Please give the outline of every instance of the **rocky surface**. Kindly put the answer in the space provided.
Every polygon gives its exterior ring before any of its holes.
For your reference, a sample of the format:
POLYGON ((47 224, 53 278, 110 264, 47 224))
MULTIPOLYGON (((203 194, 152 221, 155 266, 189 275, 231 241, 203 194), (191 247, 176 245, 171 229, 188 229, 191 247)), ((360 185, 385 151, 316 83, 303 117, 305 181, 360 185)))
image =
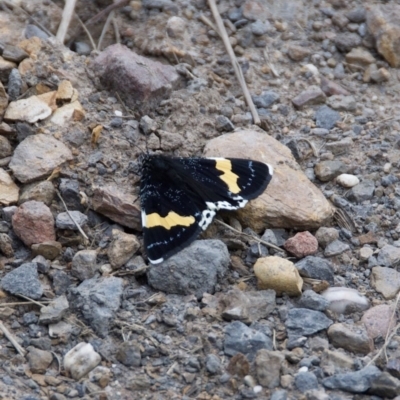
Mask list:
MULTIPOLYGON (((67 38, 71 50, 55 40, 64 2, 23 0, 3 3, 0 12, 0 321, 0 398, 33 400, 98 399, 199 400, 400 399, 400 371, 399 296, 400 290, 400 124, 399 120, 400 74, 400 6, 395 2, 343 0, 272 2, 262 0, 220 1, 217 5, 261 121, 256 127, 218 33, 206 1, 137 0, 119 6, 98 50, 93 51, 76 18, 72 19, 67 38), (266 191, 238 212, 218 215, 235 232, 216 222, 193 244, 159 265, 149 265, 142 242, 138 189, 140 156, 147 151, 183 156, 246 157, 266 162, 274 167, 274 176, 266 191)), ((75 11, 86 22, 113 2, 80 0, 75 11)), ((97 44, 106 19, 87 25, 97 44)))

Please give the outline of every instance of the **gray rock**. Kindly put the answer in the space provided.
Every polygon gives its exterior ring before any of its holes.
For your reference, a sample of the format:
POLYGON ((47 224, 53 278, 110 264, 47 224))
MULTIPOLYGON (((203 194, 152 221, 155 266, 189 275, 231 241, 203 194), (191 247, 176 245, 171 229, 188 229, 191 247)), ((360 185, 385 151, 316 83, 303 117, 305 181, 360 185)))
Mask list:
POLYGON ((288 397, 287 392, 286 390, 276 390, 271 396, 270 400, 287 400, 288 397))
POLYGON ((73 275, 77 277, 78 279, 83 280, 88 279, 93 277, 98 269, 97 261, 97 254, 96 250, 81 250, 76 253, 73 258, 71 271, 73 275))
POLYGON ((63 295, 53 300, 49 305, 48 305, 41 308, 39 322, 45 324, 56 323, 60 321, 69 309, 69 304, 67 299, 65 295, 63 295))
POLYGON ((235 127, 233 123, 230 120, 230 119, 222 115, 218 115, 215 122, 215 128, 220 132, 229 132, 233 131, 235 127))
POLYGON ((372 383, 382 372, 375 366, 370 365, 358 371, 354 372, 341 373, 324 379, 322 383, 326 388, 333 389, 338 389, 353 393, 362 393, 366 391, 371 387, 372 383))
POLYGON ((327 245, 335 240, 339 239, 339 234, 338 230, 334 228, 324 227, 320 227, 315 234, 315 236, 317 240, 319 245, 324 249, 327 245))
POLYGON ((335 178, 341 174, 347 172, 347 166, 343 162, 334 160, 332 161, 322 161, 315 165, 314 171, 317 178, 323 182, 327 182, 335 178))
POLYGON ((252 30, 253 35, 257 36, 261 36, 268 32, 271 28, 269 21, 262 22, 261 20, 257 20, 250 25, 251 32, 252 30))
POLYGON ((21 76, 18 70, 19 69, 13 68, 9 76, 8 83, 8 94, 11 101, 13 101, 17 99, 21 94, 22 88, 22 84, 23 84, 21 76))
POLYGON ((280 97, 279 94, 273 91, 263 91, 260 96, 252 96, 252 98, 254 103, 257 108, 268 108, 273 104, 278 101, 279 101, 280 97))
POLYGON ((318 294, 312 290, 307 290, 303 292, 298 304, 299 304, 300 307, 319 311, 323 311, 326 310, 329 304, 329 301, 327 300, 322 296, 318 294))
POLYGON ((327 333, 330 340, 331 344, 336 347, 340 347, 353 353, 368 354, 373 350, 373 341, 369 336, 364 326, 355 325, 339 323, 335 323, 329 327, 327 333))
POLYGON ((279 386, 280 382, 281 368, 282 364, 284 361, 284 355, 277 351, 273 351, 262 349, 257 352, 254 364, 255 368, 256 375, 259 383, 263 386, 270 389, 279 386))
POLYGON ((337 122, 341 120, 340 114, 336 111, 325 105, 317 109, 315 113, 316 125, 318 128, 322 128, 327 129, 329 130, 333 128, 337 122))
POLYGON ((197 240, 188 247, 165 261, 160 265, 152 266, 147 273, 149 284, 156 289, 172 294, 194 294, 200 299, 204 292, 213 293, 218 279, 226 273, 230 260, 228 251, 226 245, 219 240, 197 240))
POLYGON ((329 96, 327 103, 332 109, 339 111, 349 111, 347 112, 355 111, 357 107, 357 103, 354 97, 352 96, 338 95, 334 95, 330 97, 329 96))
POLYGON ((2 57, 8 61, 12 61, 18 64, 24 59, 29 57, 29 54, 27 53, 22 49, 16 46, 9 44, 2 45, 2 57))
POLYGON ((322 280, 325 280, 332 285, 334 284, 334 275, 333 268, 328 260, 323 259, 319 257, 312 256, 308 256, 296 263, 295 265, 298 270, 300 275, 304 277, 322 280))
POLYGON ((341 33, 337 34, 334 40, 334 42, 338 50, 342 52, 348 52, 354 48, 359 46, 361 43, 362 38, 358 35, 359 34, 346 32, 347 33, 341 33))
POLYGON ((79 211, 69 211, 69 213, 65 212, 62 212, 57 215, 56 220, 56 227, 59 229, 78 230, 77 226, 73 221, 74 220, 78 225, 82 227, 86 225, 88 221, 88 217, 84 214, 79 211), (73 219, 72 221, 71 217, 71 215, 73 219))
POLYGON ((208 354, 205 362, 207 371, 211 374, 215 374, 219 372, 221 368, 221 361, 219 357, 217 355, 213 354, 208 354))
POLYGON ((91 51, 92 51, 92 47, 87 43, 79 41, 76 41, 74 44, 74 49, 77 54, 82 55, 90 55, 91 51))
POLYGON ((384 245, 380 250, 377 259, 377 261, 380 266, 389 267, 393 267, 397 266, 400 262, 400 248, 390 245, 384 245))
POLYGON ((334 240, 333 242, 329 243, 326 247, 324 251, 324 254, 326 257, 330 257, 338 255, 350 249, 349 245, 339 240, 334 240))
POLYGON ((366 19, 366 9, 363 7, 360 7, 353 9, 346 13, 346 16, 351 22, 358 23, 364 22, 366 19))
POLYGON ((97 278, 87 279, 76 288, 70 289, 68 298, 73 309, 79 310, 90 325, 100 337, 105 337, 108 333, 110 325, 115 313, 120 308, 123 289, 123 279, 115 277, 110 277, 106 278, 97 278))
POLYGON ((323 312, 317 311, 301 308, 297 308, 289 310, 287 320, 285 321, 285 325, 288 331, 289 335, 296 337, 301 336, 309 336, 313 334, 329 327, 333 323, 323 312))
POLYGON ((80 192, 80 186, 77 180, 61 178, 60 182, 59 189, 62 196, 65 202, 69 209, 73 209, 83 211, 83 207, 81 203, 79 192, 80 192))
POLYGON ((307 390, 317 389, 318 387, 318 380, 314 373, 310 372, 300 372, 295 376, 295 380, 294 382, 295 386, 299 391, 303 393, 309 391, 307 390))
POLYGON ((37 37, 43 40, 47 39, 50 36, 41 29, 35 25, 31 24, 28 24, 25 29, 25 37, 26 39, 30 39, 32 37, 37 37))
POLYGON ((240 321, 234 321, 225 327, 224 348, 225 355, 232 356, 238 353, 245 354, 250 361, 254 359, 258 350, 263 349, 272 350, 272 340, 264 334, 248 327, 240 321))
POLYGON ((347 197, 350 201, 357 203, 372 199, 374 192, 375 188, 375 184, 372 180, 366 179, 355 186, 348 192, 347 197))
POLYGON ((132 341, 127 341, 120 344, 117 350, 116 355, 116 359, 126 366, 129 367, 140 367, 141 363, 141 355, 140 348, 139 344, 132 341))
POLYGON ((36 263, 24 263, 19 267, 8 273, 7 273, 1 281, 1 285, 2 289, 12 294, 16 295, 20 295, 20 294, 33 299, 39 299, 43 293, 43 289, 40 281, 38 276, 37 267, 36 263))
POLYGON ((382 294, 385 299, 393 299, 397 294, 400 290, 400 274, 397 270, 393 268, 376 266, 372 268, 371 281, 371 286, 378 292, 382 294))
POLYGON ((63 271, 57 270, 55 270, 53 274, 52 273, 54 291, 56 295, 61 295, 65 293, 72 282, 68 274, 63 271))
POLYGON ((391 375, 387 372, 382 372, 377 378, 373 379, 371 386, 367 394, 372 394, 384 398, 389 398, 391 399, 399 395, 400 391, 400 380, 391 375))

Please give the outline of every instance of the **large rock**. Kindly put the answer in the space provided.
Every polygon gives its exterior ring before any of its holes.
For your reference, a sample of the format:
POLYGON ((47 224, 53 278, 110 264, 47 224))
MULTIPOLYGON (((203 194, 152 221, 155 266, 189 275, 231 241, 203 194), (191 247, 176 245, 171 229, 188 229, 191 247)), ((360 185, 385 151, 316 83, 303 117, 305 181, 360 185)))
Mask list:
POLYGON ((0 205, 8 206, 9 205, 17 202, 19 197, 19 189, 10 176, 4 169, 0 168, 0 205))
POLYGON ((28 183, 39 179, 51 174, 55 168, 59 166, 66 161, 72 159, 72 152, 60 141, 51 136, 42 134, 30 135, 20 143, 15 150, 14 154, 9 165, 15 176, 21 183, 28 183))
POLYGON ((267 134, 250 130, 244 130, 229 134, 223 135, 208 142, 204 151, 204 156, 209 157, 220 156, 238 158, 249 158, 270 164, 274 167, 274 174, 271 182, 264 193, 254 200, 250 201, 246 207, 238 211, 238 217, 243 224, 258 232, 264 231, 267 227, 294 228, 301 230, 315 229, 321 226, 333 216, 334 210, 318 188, 310 182, 294 159, 289 149, 267 134))

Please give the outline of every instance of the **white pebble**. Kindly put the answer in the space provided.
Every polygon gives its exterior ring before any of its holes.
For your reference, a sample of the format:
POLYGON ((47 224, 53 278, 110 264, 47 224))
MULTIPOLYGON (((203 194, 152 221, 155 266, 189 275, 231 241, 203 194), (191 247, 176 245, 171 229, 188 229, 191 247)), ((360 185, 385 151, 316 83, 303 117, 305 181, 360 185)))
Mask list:
POLYGON ((121 111, 117 110, 114 111, 115 116, 120 117, 122 117, 123 113, 121 111))
POLYGON ((384 168, 383 166, 383 170, 385 173, 389 173, 391 171, 392 165, 391 163, 385 163, 384 168))
POLYGON ((304 367, 300 367, 298 371, 299 373, 304 372, 308 372, 308 367, 306 366, 302 366, 304 367))
POLYGON ((70 374, 73 379, 78 380, 84 376, 92 370, 99 364, 101 360, 101 356, 95 352, 91 344, 83 342, 81 342, 64 355, 64 368, 66 372, 70 374))
POLYGON ((256 394, 260 393, 263 389, 262 386, 258 385, 257 385, 253 387, 253 390, 255 394, 256 394))
POLYGON ((340 174, 336 179, 337 183, 346 188, 350 188, 360 183, 359 179, 354 175, 348 174, 340 174))
POLYGON ((342 314, 349 310, 349 311, 360 310, 365 310, 369 308, 369 302, 367 298, 354 289, 343 287, 331 287, 321 293, 324 298, 330 302, 328 308, 332 311, 342 314))

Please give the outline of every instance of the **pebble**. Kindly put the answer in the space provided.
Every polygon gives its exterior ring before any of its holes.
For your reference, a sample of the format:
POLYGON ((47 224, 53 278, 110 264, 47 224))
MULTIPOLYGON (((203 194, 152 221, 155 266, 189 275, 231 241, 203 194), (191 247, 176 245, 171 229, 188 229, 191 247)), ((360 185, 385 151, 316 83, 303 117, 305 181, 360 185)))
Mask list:
POLYGON ((68 208, 76 210, 83 211, 80 196, 80 186, 78 181, 73 179, 67 179, 64 178, 60 179, 59 190, 68 208))
POLYGON ((362 181, 362 182, 355 186, 348 192, 347 197, 350 201, 357 203, 360 203, 364 201, 372 199, 375 189, 375 185, 373 181, 368 179, 366 179, 362 181))
POLYGON ((23 241, 26 246, 31 246, 32 244, 55 240, 55 236, 54 219, 49 207, 44 204, 44 203, 32 200, 33 201, 28 201, 19 206, 12 218, 12 226, 17 236, 23 241))
POLYGON ((46 306, 43 306, 40 310, 40 315, 39 322, 43 324, 53 324, 58 322, 62 319, 69 309, 69 304, 67 299, 65 295, 62 295, 51 301, 51 303, 46 306))
POLYGON ((337 240, 332 241, 334 242, 329 243, 326 247, 324 251, 324 255, 327 257, 331 257, 336 256, 343 253, 344 252, 350 250, 350 246, 346 243, 341 242, 343 241, 337 240))
POLYGON ((222 115, 218 115, 215 122, 215 128, 216 128, 218 132, 229 132, 233 131, 235 127, 233 123, 232 123, 230 119, 222 115))
POLYGON ((20 205, 27 201, 33 200, 37 201, 42 202, 48 206, 50 206, 54 198, 55 194, 55 190, 52 182, 45 180, 46 181, 37 182, 23 186, 21 194, 18 202, 20 205))
POLYGON ((400 248, 387 244, 380 249, 379 252, 377 259, 379 265, 386 267, 393 267, 397 265, 400 261, 400 248))
POLYGON ((30 98, 13 101, 9 104, 4 115, 4 120, 8 122, 19 122, 24 121, 32 124, 36 122, 47 118, 52 114, 52 110, 45 102, 41 100, 36 96, 31 96, 30 98))
POLYGON ((280 95, 273 91, 264 91, 258 96, 252 96, 252 99, 254 103, 257 108, 268 108, 272 106, 272 105, 280 100, 280 95))
POLYGON ((225 327, 224 346, 224 353, 229 356, 233 356, 239 353, 244 354, 251 361, 253 361, 259 349, 263 349, 272 350, 272 340, 263 333, 248 327, 240 321, 233 321, 225 327))
POLYGON ((66 161, 72 159, 72 153, 62 142, 48 135, 40 134, 36 134, 26 138, 16 147, 9 166, 16 178, 22 183, 26 183, 46 177, 51 174, 54 170, 66 161), (45 153, 46 157, 42 157, 45 153))
POLYGON ((382 398, 387 398, 391 399, 397 396, 397 400, 398 400, 398 396, 400 392, 400 380, 394 377, 390 373, 383 371, 377 378, 372 381, 372 384, 368 392, 373 395, 378 396, 382 398))
POLYGON ((3 85, 0 80, 0 112, 2 116, 7 108, 8 104, 8 96, 3 85))
POLYGON ((99 268, 97 264, 97 250, 82 250, 77 252, 74 256, 72 260, 71 273, 80 280, 83 281, 91 278, 95 275, 99 268))
POLYGON ((83 119, 85 115, 85 112, 80 102, 77 100, 70 103, 66 104, 56 109, 50 119, 50 122, 55 125, 64 126, 69 124, 73 121, 79 121, 83 119))
POLYGON ((78 381, 92 370, 99 364, 101 360, 101 356, 96 352, 94 350, 91 344, 83 342, 81 342, 66 353, 63 360, 63 365, 66 372, 69 375, 74 379, 78 381))
POLYGON ((60 271, 56 270, 52 275, 53 281, 53 285, 54 291, 57 296, 61 295, 65 293, 72 282, 68 274, 63 271, 60 271))
POLYGON ((327 332, 330 342, 333 346, 342 348, 346 350, 354 353, 358 353, 366 355, 373 351, 374 347, 373 342, 368 335, 366 330, 363 325, 355 325, 340 323, 335 323, 329 327, 327 332))
POLYGON ((287 49, 287 53, 290 59, 294 61, 301 61, 305 58, 309 56, 311 52, 309 48, 291 44, 293 45, 289 45, 287 49))
POLYGON ((317 128, 321 128, 330 130, 331 129, 341 120, 341 117, 339 113, 328 106, 325 105, 318 108, 315 113, 316 124, 317 128))
POLYGON ((346 17, 352 22, 357 23, 361 23, 365 21, 366 17, 366 10, 365 8, 361 6, 362 7, 358 7, 351 10, 346 13, 346 17))
POLYGON ((270 12, 263 2, 258 0, 246 0, 242 6, 243 8, 242 7, 243 16, 248 19, 252 21, 254 21, 259 20, 263 22, 271 18, 272 16, 270 12))
POLYGON ((268 20, 264 22, 263 22, 260 20, 256 20, 256 21, 250 24, 250 28, 253 35, 257 36, 261 36, 265 34, 270 30, 271 30, 271 26, 268 20))
POLYGON ((290 336, 309 336, 315 333, 325 329, 329 327, 333 322, 323 313, 319 311, 311 310, 303 308, 296 308, 289 310, 287 320, 286 318, 285 325, 290 336))
POLYGON ((193 294, 200 299, 204 292, 213 293, 218 279, 226 274, 229 263, 229 254, 226 245, 219 240, 197 240, 177 254, 166 260, 162 264, 162 268, 159 266, 151 266, 147 273, 148 281, 151 286, 166 293, 183 294, 193 294))
POLYGON ((341 154, 349 152, 349 149, 351 149, 354 143, 351 137, 347 137, 343 139, 341 139, 341 140, 328 143, 325 145, 326 150, 332 152, 332 154, 337 155, 341 155, 341 154))
POLYGON ((8 173, 4 169, 0 168, 0 205, 6 206, 17 203, 19 196, 19 188, 14 182, 8 173))
POLYGON ((262 257, 257 260, 254 266, 254 272, 256 276, 259 289, 274 289, 278 296, 279 296, 285 293, 290 296, 299 296, 303 285, 303 281, 294 265, 291 261, 275 256, 268 257, 262 257))
POLYGON ((365 246, 359 250, 359 257, 360 261, 365 261, 369 259, 373 254, 374 252, 372 248, 365 246))
POLYGON ((42 256, 46 259, 49 260, 53 260, 57 258, 61 253, 62 247, 61 243, 60 243, 56 241, 45 241, 45 242, 34 244, 30 247, 34 255, 38 255, 42 256))
POLYGON ((35 25, 31 24, 28 24, 25 29, 25 38, 28 39, 32 38, 33 37, 37 37, 40 39, 44 40, 48 38, 50 36, 41 29, 35 25))
POLYGON ((205 363, 206 369, 210 374, 214 375, 221 371, 221 361, 219 357, 217 355, 213 354, 208 354, 206 357, 205 363))
POLYGON ((295 377, 294 383, 296 388, 301 392, 304 393, 310 390, 319 388, 318 387, 318 380, 314 373, 310 372, 299 372, 295 377))
POLYGON ((314 169, 315 174, 320 181, 325 182, 331 181, 331 180, 347 171, 347 166, 343 162, 334 160, 330 161, 322 161, 316 164, 314 169))
POLYGON ((371 365, 366 367, 365 367, 358 371, 353 372, 349 372, 337 374, 322 380, 322 384, 326 387, 330 389, 340 389, 348 392, 355 393, 363 393, 367 391, 371 386, 373 380, 377 378, 382 372, 375 366, 371 365))
POLYGON ((14 257, 14 251, 12 245, 12 239, 5 233, 0 233, 0 250, 3 254, 4 255, 9 258, 14 257))
POLYGON ((314 279, 323 280, 327 281, 329 284, 334 285, 334 274, 332 265, 329 261, 319 257, 312 256, 308 256, 295 264, 301 276, 314 279))
MULTIPOLYGON (((293 104, 296 109, 301 109, 306 106, 314 105, 318 104, 325 103, 326 99, 326 96, 320 87, 312 85, 293 98, 292 101, 293 104)), ((324 127, 323 125, 319 127, 324 127)))
POLYGON ((78 231, 77 223, 81 227, 85 226, 88 221, 88 217, 84 214, 79 211, 72 210, 68 212, 62 212, 57 215, 55 223, 58 229, 64 229, 78 231))
POLYGON ((120 308, 122 299, 123 289, 123 279, 115 277, 107 277, 105 278, 95 278, 87 279, 81 283, 78 287, 70 288, 69 292, 70 296, 68 297, 72 309, 79 310, 98 336, 102 337, 106 337, 109 331, 111 324, 115 317, 115 312, 120 308))
POLYGON ((393 308, 389 305, 384 304, 380 304, 371 308, 364 313, 361 320, 365 327, 369 337, 373 339, 380 337, 386 337, 388 331, 394 328, 394 320, 392 320, 393 308))
POLYGON ((339 95, 348 96, 350 93, 339 84, 324 77, 321 77, 321 89, 328 97, 334 95, 339 95))
POLYGON ((299 298, 299 300, 298 304, 301 308, 305 308, 320 311, 325 311, 329 305, 329 301, 324 297, 323 296, 316 293, 312 290, 307 290, 302 293, 300 300, 299 298))
POLYGON ((18 70, 18 69, 15 68, 11 70, 8 81, 8 95, 10 100, 13 101, 17 100, 17 98, 21 95, 23 82, 22 81, 21 76, 18 70))
POLYGON ((323 248, 324 248, 329 244, 335 240, 339 239, 339 233, 337 229, 328 227, 320 227, 315 234, 315 236, 317 240, 319 245, 323 248))
POLYGON ((108 249, 107 253, 111 266, 116 269, 121 267, 128 262, 137 251, 141 245, 135 235, 125 233, 117 229, 113 229, 112 232, 111 242, 108 249))
POLYGON ((357 108, 357 104, 356 100, 354 96, 332 95, 332 96, 328 98, 327 103, 332 109, 339 111, 343 111, 352 112, 356 110, 357 108))
POLYGON ((346 62, 350 64, 365 67, 375 62, 375 58, 374 57, 368 50, 361 48, 353 48, 350 52, 346 54, 346 62))
POLYGON ((2 45, 2 56, 5 60, 12 61, 12 62, 19 63, 30 56, 27 53, 19 47, 13 45, 8 44, 2 45))
POLYGON ((330 350, 326 347, 323 351, 321 359, 321 366, 325 371, 329 371, 331 375, 332 374, 344 370, 350 370, 354 368, 354 361, 352 357, 348 355, 342 350, 339 351, 335 350, 330 350))
POLYGON ((400 273, 393 268, 377 266, 372 268, 371 278, 370 283, 373 288, 378 292, 382 294, 385 299, 389 300, 395 298, 397 294, 400 290, 400 273))
POLYGON ((285 250, 286 250, 298 258, 302 258, 313 254, 318 251, 318 241, 310 232, 306 231, 304 232, 299 232, 294 236, 286 241, 284 245, 285 250))
POLYGON ((53 360, 53 356, 51 352, 43 350, 31 346, 27 348, 29 351, 27 357, 29 364, 30 371, 35 374, 44 374, 47 370, 53 360))
POLYGON ((279 390, 278 390, 273 393, 272 394, 270 400, 286 400, 288 399, 288 395, 286 390, 281 390, 283 389, 279 390))
POLYGON ((329 302, 328 309, 337 313, 342 314, 349 314, 354 312, 363 311, 369 308, 369 302, 367 298, 359 293, 357 290, 351 288, 341 287, 331 287, 320 294, 329 302))
POLYGON ((249 361, 245 355, 239 352, 239 353, 235 354, 229 361, 228 365, 226 369, 228 373, 228 378, 226 378, 225 374, 222 375, 220 379, 221 382, 225 382, 229 380, 229 374, 236 376, 241 377, 239 378, 244 378, 244 376, 248 375, 250 370, 250 365, 249 361))
POLYGON ((282 364, 284 361, 284 356, 281 352, 264 349, 257 350, 255 361, 254 362, 255 370, 258 382, 264 387, 271 389, 279 386, 280 382, 281 368, 282 364))
POLYGON ((168 19, 167 24, 167 32, 169 37, 174 38, 183 38, 186 30, 186 22, 185 20, 181 18, 176 16, 173 16, 168 19))
POLYGON ((358 47, 361 43, 361 38, 358 34, 354 33, 350 33, 346 32, 347 33, 341 33, 337 34, 334 40, 334 42, 336 46, 339 51, 345 53, 349 52, 352 48, 354 48, 358 47))
POLYGON ((140 345, 134 341, 125 341, 119 345, 115 356, 117 360, 123 364, 128 367, 140 367, 141 363, 141 356, 140 345))
POLYGON ((348 174, 346 174, 345 173, 338 176, 337 175, 336 181, 338 184, 346 188, 351 188, 359 184, 360 182, 358 178, 354 175, 348 174))
POLYGON ((38 276, 37 267, 36 263, 25 263, 16 268, 4 276, 1 281, 1 288, 7 291, 12 294, 16 295, 20 294, 35 300, 40 299, 43 293, 43 288, 40 281, 38 276))

